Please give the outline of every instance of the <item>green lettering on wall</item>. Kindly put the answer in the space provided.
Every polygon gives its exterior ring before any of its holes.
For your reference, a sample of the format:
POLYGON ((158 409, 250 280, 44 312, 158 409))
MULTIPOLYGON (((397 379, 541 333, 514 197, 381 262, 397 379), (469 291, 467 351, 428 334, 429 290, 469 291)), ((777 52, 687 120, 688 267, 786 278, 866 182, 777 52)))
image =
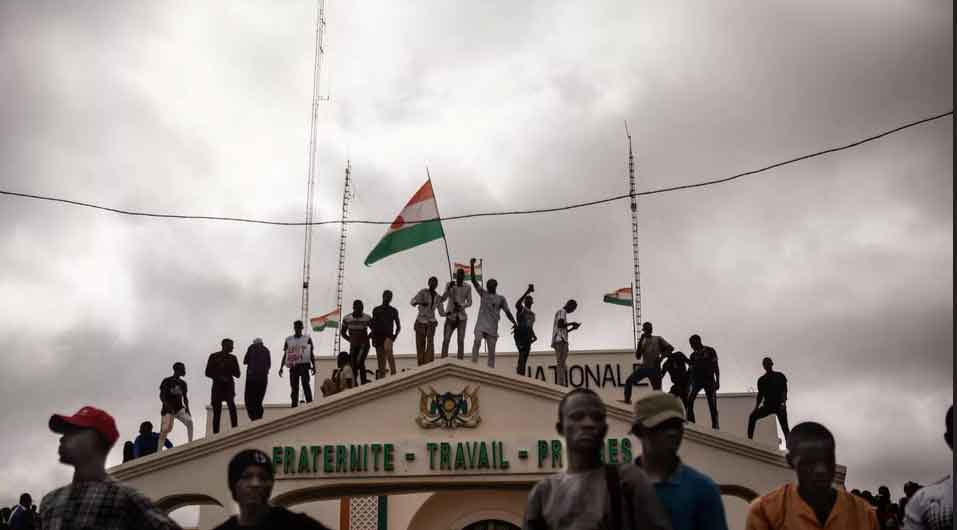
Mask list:
POLYGON ((491 464, 492 468, 498 468, 498 445, 496 441, 491 441, 491 464))
POLYGON ((466 469, 466 460, 465 449, 462 442, 458 442, 456 446, 454 461, 454 469, 466 469))
POLYGON ((371 450, 373 458, 373 471, 379 472, 380 459, 380 455, 382 450, 382 445, 377 443, 373 443, 375 444, 371 444, 371 450))
POLYGON ((475 469, 477 464, 478 450, 478 442, 472 442, 470 443, 466 442, 465 446, 468 463, 468 469, 475 469))
POLYGON ((394 444, 386 443, 384 446, 384 471, 394 471, 394 455, 395 449, 394 444))
POLYGON ((482 441, 479 446, 479 458, 478 469, 490 469, 489 457, 486 442, 482 441))
POLYGON ((451 461, 451 448, 450 444, 445 442, 440 442, 440 469, 452 470, 451 461))
POLYGON ((498 442, 499 446, 499 457, 500 459, 499 464, 499 468, 504 470, 509 469, 510 465, 509 461, 505 458, 504 447, 503 442, 498 442))
POLYGON ((348 463, 347 461, 348 455, 346 446, 342 445, 337 445, 335 450, 336 462, 335 470, 337 473, 348 472, 348 463))
POLYGON ((283 472, 286 474, 295 473, 295 448, 288 446, 284 446, 284 457, 283 472))
POLYGON ((563 467, 562 454, 562 443, 558 440, 551 440, 551 464, 553 468, 559 468, 563 467))
POLYGON ((369 444, 363 444, 363 471, 369 471, 369 444))
POLYGON ((613 464, 618 464, 618 440, 614 438, 610 438, 607 442, 607 451, 608 455, 607 462, 613 464))
POLYGON ((319 455, 321 451, 321 447, 316 445, 309 446, 312 462, 312 472, 316 474, 319 470, 319 455))
POLYGON ((330 445, 324 445, 323 448, 323 473, 334 473, 334 446, 330 445))
POLYGON ((622 459, 623 463, 628 463, 632 462, 633 458, 631 439, 627 438, 621 438, 620 444, 622 459))
POLYGON ((350 444, 349 449, 349 468, 350 472, 357 472, 362 471, 362 463, 361 459, 362 447, 359 445, 350 444))
POLYGON ((438 444, 429 441, 426 445, 427 450, 429 454, 429 462, 430 470, 435 470, 435 454, 438 448, 438 444))
POLYGON ((283 462, 283 448, 278 446, 272 448, 272 460, 274 472, 278 472, 283 462))
POLYGON ((537 444, 538 464, 539 468, 543 467, 544 462, 548 457, 548 450, 549 446, 547 441, 543 440, 538 440, 537 444))
POLYGON ((298 464, 297 473, 309 473, 311 468, 309 458, 309 451, 306 446, 302 446, 300 450, 299 460, 298 464))

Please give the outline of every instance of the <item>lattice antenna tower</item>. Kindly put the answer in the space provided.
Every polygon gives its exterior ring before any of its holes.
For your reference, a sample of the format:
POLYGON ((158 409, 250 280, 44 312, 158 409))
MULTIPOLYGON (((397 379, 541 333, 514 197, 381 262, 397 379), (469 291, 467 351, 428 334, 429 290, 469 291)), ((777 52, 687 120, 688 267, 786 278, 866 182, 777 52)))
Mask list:
MULTIPOLYGON (((349 212, 349 203, 353 196, 351 178, 351 162, 347 161, 345 172, 341 212, 340 234, 338 256, 337 284, 336 295, 336 307, 338 311, 338 322, 341 327, 342 321, 342 305, 346 250, 347 234, 347 226, 345 222, 347 220, 349 212)), ((334 339, 332 354, 334 358, 340 352, 340 345, 341 335, 337 332, 334 339)))
POLYGON ((306 211, 304 233, 304 251, 302 275, 301 320, 308 324, 310 275, 313 224, 315 209, 315 192, 318 175, 317 152, 318 112, 320 100, 327 98, 320 98, 320 76, 324 54, 323 40, 325 31, 325 0, 317 0, 317 11, 315 37, 315 55, 311 112, 308 166, 306 211))
POLYGON ((638 220, 638 207, 636 191, 636 176, 635 159, 632 146, 632 139, 626 120, 625 127, 628 143, 628 169, 630 202, 632 225, 633 275, 632 295, 633 299, 633 325, 635 346, 637 350, 638 338, 638 330, 641 326, 641 297, 639 257, 638 220))

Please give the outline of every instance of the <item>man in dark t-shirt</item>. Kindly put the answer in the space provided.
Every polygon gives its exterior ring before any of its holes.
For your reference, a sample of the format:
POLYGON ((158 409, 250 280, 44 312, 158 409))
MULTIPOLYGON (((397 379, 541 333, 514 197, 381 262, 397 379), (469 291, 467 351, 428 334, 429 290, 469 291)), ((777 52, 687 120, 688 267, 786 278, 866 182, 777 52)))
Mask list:
POLYGON ((514 331, 514 338, 519 356, 516 371, 518 375, 525 376, 527 362, 532 344, 537 341, 537 337, 534 331, 534 326, 536 319, 536 314, 532 311, 533 299, 530 295, 534 290, 534 286, 530 283, 528 288, 516 302, 516 325, 514 331))
POLYGON ((271 358, 269 349, 265 347, 261 338, 256 338, 247 350, 243 362, 247 367, 246 372, 245 393, 244 397, 247 413, 251 421, 262 419, 264 412, 263 403, 268 381, 268 375, 271 365, 271 358))
POLYGON ((786 440, 789 433, 786 405, 787 395, 787 379, 783 373, 773 371, 773 360, 769 357, 765 357, 762 362, 765 373, 757 381, 758 391, 755 408, 749 417, 748 430, 748 439, 753 439, 756 421, 772 414, 776 415, 786 440))
POLYGON ((235 403, 235 383, 234 378, 240 378, 238 359, 231 353, 235 345, 231 339, 226 338, 221 341, 222 350, 209 355, 205 375, 213 381, 211 393, 211 402, 213 415, 212 426, 214 435, 219 432, 223 401, 225 401, 229 410, 231 427, 235 428, 238 424, 237 410, 235 403))
POLYGON ((378 377, 386 377, 386 363, 390 372, 392 376, 397 374, 393 350, 394 342, 401 329, 401 325, 397 309, 390 305, 394 294, 389 290, 384 290, 382 297, 383 303, 372 310, 372 343, 376 350, 376 356, 378 367, 378 377))
POLYGON ((186 374, 185 364, 176 361, 173 365, 173 375, 162 380, 160 387, 160 397, 162 404, 161 415, 160 434, 157 446, 158 451, 165 449, 166 439, 173 427, 174 418, 186 426, 189 443, 193 440, 193 422, 189 406, 186 381, 182 379, 186 374))
POLYGON ((661 368, 661 373, 667 373, 672 383, 669 393, 679 398, 687 411, 688 405, 687 401, 690 389, 690 378, 687 367, 688 359, 683 352, 675 351, 665 356, 665 361, 661 368))
POLYGON ((717 353, 714 348, 702 344, 700 336, 696 334, 688 338, 693 351, 689 359, 691 370, 691 389, 687 402, 687 418, 689 422, 695 423, 694 407, 697 396, 701 390, 705 391, 711 416, 712 429, 719 430, 719 424, 716 393, 720 386, 720 376, 717 353))

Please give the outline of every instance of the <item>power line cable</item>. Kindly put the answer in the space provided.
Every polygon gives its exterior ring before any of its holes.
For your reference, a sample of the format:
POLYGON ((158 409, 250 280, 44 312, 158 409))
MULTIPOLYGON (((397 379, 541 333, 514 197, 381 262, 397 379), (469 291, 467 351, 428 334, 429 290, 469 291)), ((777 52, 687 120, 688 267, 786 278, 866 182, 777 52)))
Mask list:
MULTIPOLYGON (((634 196, 646 196, 709 186, 724 183, 744 177, 753 175, 798 162, 853 148, 882 138, 909 128, 953 115, 953 110, 909 123, 863 139, 844 145, 793 158, 757 169, 735 174, 727 177, 684 185, 656 189, 635 193, 634 196)), ((0 195, 48 201, 95 209, 123 215, 154 218, 225 221, 280 226, 306 226, 306 222, 290 222, 234 217, 157 213, 119 209, 95 204, 56 197, 17 192, 0 189, 0 195)), ((633 196, 629 193, 596 200, 547 208, 476 213, 448 216, 408 223, 413 224, 438 220, 447 221, 485 217, 524 215, 557 212, 588 207, 626 199, 633 196)), ((383 221, 355 219, 342 221, 338 220, 311 221, 312 226, 339 224, 391 225, 393 221, 383 221)))

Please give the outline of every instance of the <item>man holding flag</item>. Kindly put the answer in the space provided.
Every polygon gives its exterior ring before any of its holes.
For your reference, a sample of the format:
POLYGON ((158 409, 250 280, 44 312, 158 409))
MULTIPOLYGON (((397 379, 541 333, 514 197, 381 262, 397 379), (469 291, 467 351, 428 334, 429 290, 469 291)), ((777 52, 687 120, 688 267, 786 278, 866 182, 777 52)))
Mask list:
POLYGON ((464 358, 464 349, 465 333, 468 317, 465 310, 472 305, 472 298, 470 285, 464 283, 465 273, 464 269, 457 269, 455 276, 455 281, 448 284, 440 300, 442 302, 448 302, 445 312, 446 318, 444 328, 442 350, 442 359, 448 356, 450 338, 454 330, 457 334, 457 340, 458 348, 456 357, 460 360, 464 358))
POLYGON ((475 270, 476 258, 470 260, 471 283, 480 297, 480 307, 474 331, 474 339, 472 353, 472 362, 477 363, 482 340, 484 339, 488 350, 488 366, 494 369, 495 361, 495 348, 498 336, 499 313, 503 311, 514 327, 516 322, 508 307, 505 297, 496 293, 497 281, 491 278, 487 283, 487 287, 483 288, 478 282, 475 276, 475 270))

